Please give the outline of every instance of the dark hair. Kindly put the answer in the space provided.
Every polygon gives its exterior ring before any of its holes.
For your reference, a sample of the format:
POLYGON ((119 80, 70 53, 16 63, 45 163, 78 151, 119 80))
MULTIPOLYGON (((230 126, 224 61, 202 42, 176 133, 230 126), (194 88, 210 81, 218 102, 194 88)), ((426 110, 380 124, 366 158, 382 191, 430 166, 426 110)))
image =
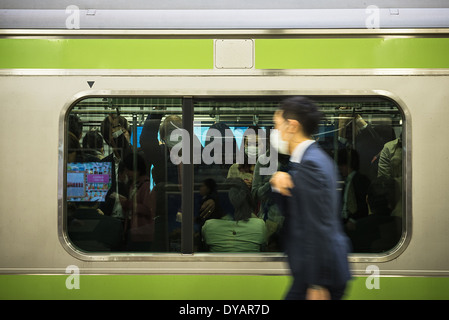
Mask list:
MULTIPOLYGON (((247 128, 243 134, 243 139, 242 143, 241 148, 244 148, 245 142, 248 141, 248 137, 254 134, 255 135, 257 136, 256 141, 258 144, 258 136, 260 127, 252 125, 247 128)), ((240 172, 244 172, 251 173, 251 169, 254 164, 250 164, 249 161, 248 157, 245 152, 243 162, 238 164, 238 168, 240 172)))
POLYGON ((134 171, 134 154, 136 157, 137 166, 136 170, 138 171, 139 175, 140 176, 147 175, 146 166, 144 158, 139 154, 138 153, 132 154, 134 153, 130 153, 124 158, 123 163, 126 169, 133 171, 134 171))
MULTIPOLYGON (((111 127, 110 117, 108 116, 102 121, 101 126, 101 134, 106 142, 110 144, 109 138, 110 134, 112 128, 111 127)), ((118 116, 118 122, 120 126, 124 129, 129 132, 129 125, 127 119, 122 116, 118 116)))
POLYGON ((217 191, 217 185, 214 179, 208 178, 203 181, 203 183, 210 191, 210 193, 213 193, 217 191))
MULTIPOLYGON (((205 144, 206 146, 215 141, 219 141, 221 146, 222 152, 221 151, 222 159, 221 166, 227 167, 231 166, 226 164, 226 160, 230 155, 232 158, 232 163, 235 163, 236 155, 234 151, 232 154, 226 154, 226 143, 232 144, 232 150, 236 150, 237 143, 235 137, 233 133, 228 125, 222 122, 218 122, 213 124, 208 130, 206 134, 206 140, 205 144), (217 137, 212 134, 213 130, 218 130, 221 135, 221 139, 217 137)), ((210 156, 213 157, 215 156, 215 148, 211 150, 210 156)))
POLYGON ((68 149, 67 147, 68 155, 75 153, 75 157, 72 161, 79 162, 80 162, 84 160, 84 155, 80 144, 78 139, 73 132, 69 132, 68 135, 68 142, 67 140, 68 149))
POLYGON ((305 97, 298 96, 285 99, 280 104, 279 109, 283 111, 283 117, 286 119, 291 119, 296 120, 303 126, 304 134, 309 136, 313 134, 318 130, 318 126, 321 119, 322 115, 317 106, 314 102, 309 99, 305 97))
POLYGON ((83 124, 79 117, 77 115, 71 114, 70 113, 68 121, 69 119, 68 131, 73 133, 76 137, 76 138, 80 139, 82 134, 83 124))
POLYGON ((243 134, 243 138, 242 147, 243 147, 245 142, 248 141, 249 137, 249 136, 256 135, 257 139, 256 141, 257 143, 259 142, 258 139, 259 130, 262 129, 258 126, 256 126, 252 125, 247 128, 243 134))
POLYGON ((82 141, 83 148, 98 149, 104 148, 103 147, 103 138, 98 131, 90 130, 92 131, 87 132, 84 137, 82 141))
POLYGON ((81 147, 79 141, 73 132, 69 132, 68 137, 68 153, 76 152, 81 150, 81 147))
POLYGON ((254 212, 255 206, 254 201, 251 194, 251 190, 247 186, 244 181, 240 178, 229 178, 225 181, 230 186, 228 194, 229 199, 235 210, 234 213, 234 220, 237 221, 243 220, 244 221, 248 221, 251 217, 252 212, 254 212))

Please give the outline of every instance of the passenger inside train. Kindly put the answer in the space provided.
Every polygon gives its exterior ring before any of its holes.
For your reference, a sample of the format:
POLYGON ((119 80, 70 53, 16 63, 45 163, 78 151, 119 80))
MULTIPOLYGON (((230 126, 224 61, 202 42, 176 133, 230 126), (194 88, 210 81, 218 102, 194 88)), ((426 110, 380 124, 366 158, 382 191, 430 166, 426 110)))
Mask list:
POLYGON ((98 161, 104 159, 104 144, 102 135, 100 134, 98 130, 89 130, 84 136, 82 141, 83 151, 86 160, 93 161, 98 161))
POLYGON ((128 198, 119 195, 119 199, 122 207, 125 213, 124 231, 127 237, 126 242, 126 251, 150 252, 154 237, 154 227, 155 201, 154 192, 150 190, 150 181, 145 162, 143 157, 137 153, 129 153, 123 160, 127 182, 129 186, 128 198))
POLYGON ((402 233, 401 226, 401 218, 391 214, 396 206, 395 195, 396 183, 394 179, 380 177, 372 181, 366 193, 366 201, 369 211, 368 215, 360 218, 351 230, 347 230, 352 243, 354 252, 360 252, 375 253, 387 251, 395 246, 398 242, 402 233))
POLYGON ((209 251, 214 252, 258 252, 263 251, 263 247, 266 243, 266 229, 264 220, 259 218, 254 214, 255 204, 252 197, 250 188, 248 186, 247 182, 240 178, 230 178, 226 181, 229 185, 229 189, 228 193, 229 199, 234 209, 234 218, 227 216, 217 219, 208 219, 200 230, 205 244, 209 251))
MULTIPOLYGON (((282 252, 283 216, 271 198, 270 173, 288 170, 289 156, 274 153, 270 146, 270 133, 273 126, 273 113, 282 97, 256 97, 196 98, 193 107, 193 131, 184 136, 174 134, 182 132, 183 98, 161 97, 134 97, 106 98, 86 98, 73 106, 68 117, 67 136, 67 174, 66 197, 68 236, 75 246, 87 252, 180 252, 185 237, 193 238, 195 252, 282 252), (190 235, 181 233, 183 218, 182 196, 186 182, 193 185, 194 208, 192 214, 194 227, 190 235), (182 181, 183 163, 176 163, 188 152, 193 152, 193 181, 182 181), (189 136, 188 144, 182 140, 189 136), (103 173, 94 174, 91 169, 103 173)), ((335 97, 315 97, 324 115, 317 133, 313 137, 334 161, 340 173, 341 211, 342 225, 353 243, 354 253, 384 252, 394 248, 402 233, 402 117, 397 106, 391 101, 376 97, 335 97), (379 195, 379 185, 391 192, 379 195)))

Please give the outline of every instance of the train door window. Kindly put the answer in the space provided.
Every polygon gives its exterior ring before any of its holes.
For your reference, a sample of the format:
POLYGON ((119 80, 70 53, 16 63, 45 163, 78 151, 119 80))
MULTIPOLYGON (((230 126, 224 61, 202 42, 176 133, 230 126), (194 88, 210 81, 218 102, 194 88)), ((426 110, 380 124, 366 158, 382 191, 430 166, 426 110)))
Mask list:
MULTIPOLYGON (((273 126, 273 114, 283 97, 240 97, 236 98, 203 98, 195 100, 194 130, 195 138, 203 150, 195 165, 195 250, 210 252, 282 252, 281 242, 284 218, 272 198, 269 180, 272 174, 288 164, 289 158, 278 154, 277 163, 270 162, 269 134, 273 126)), ((396 104, 390 100, 377 97, 328 97, 316 96, 311 98, 318 104, 323 116, 318 131, 313 137, 335 162, 341 177, 339 185, 342 206, 340 214, 343 227, 352 242, 355 253, 385 252, 397 245, 402 233, 402 115, 396 104)))
POLYGON ((66 201, 67 213, 67 231, 69 239, 75 246, 83 251, 90 252, 114 251, 119 252, 179 252, 181 245, 180 231, 181 223, 176 215, 181 205, 179 167, 171 162, 166 144, 168 134, 181 123, 182 109, 181 98, 120 98, 88 98, 77 103, 68 114, 67 149, 66 201))
MULTIPOLYGON (((85 252, 225 252, 229 253, 252 252, 281 252, 284 218, 272 198, 269 180, 272 174, 288 165, 289 156, 277 155, 275 162, 270 154, 270 134, 273 127, 273 114, 285 96, 201 97, 186 98, 162 97, 111 97, 87 98, 76 103, 67 114, 66 136, 65 217, 68 238, 74 246, 85 252), (191 119, 194 125, 186 125, 191 119), (183 198, 192 202, 187 205, 183 198)), ((373 253, 386 252, 398 245, 403 229, 405 216, 403 212, 403 117, 398 105, 392 100, 377 96, 311 96, 324 114, 318 131, 313 137, 335 162, 340 174, 339 190, 341 197, 340 221, 353 245, 354 253, 373 253)))
POLYGON ((386 98, 372 97, 354 97, 347 99, 326 98, 322 101, 321 106, 325 116, 316 139, 335 161, 338 167, 341 178, 341 217, 344 229, 352 243, 353 253, 379 253, 391 250, 398 244, 401 238, 405 219, 403 212, 403 149, 402 137, 403 121, 402 114, 396 103, 386 98))

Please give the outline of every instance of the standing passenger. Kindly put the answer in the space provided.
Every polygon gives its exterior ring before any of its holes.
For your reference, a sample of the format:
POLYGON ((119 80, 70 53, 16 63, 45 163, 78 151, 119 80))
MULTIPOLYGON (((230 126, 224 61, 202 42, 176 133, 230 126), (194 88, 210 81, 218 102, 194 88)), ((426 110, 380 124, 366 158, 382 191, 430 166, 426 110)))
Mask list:
POLYGON ((392 141, 386 143, 380 154, 378 169, 378 177, 389 179, 394 179, 396 183, 395 192, 395 206, 392 213, 393 216, 402 217, 402 149, 402 133, 399 138, 392 141))
MULTIPOLYGON (((236 163, 232 165, 229 169, 227 177, 228 179, 235 178, 241 178, 245 183, 250 191, 252 187, 252 182, 254 173, 254 169, 256 164, 257 158, 261 154, 258 154, 258 147, 259 137, 258 139, 259 128, 254 126, 250 126, 245 132, 243 136, 243 155, 241 163, 236 163)), ((261 150, 265 149, 262 146, 261 150)))
POLYGON ((120 202, 116 196, 120 194, 127 197, 126 190, 126 182, 121 179, 122 175, 120 169, 120 162, 132 151, 132 147, 130 143, 129 125, 125 117, 112 114, 105 117, 101 124, 101 134, 106 142, 112 149, 112 153, 102 159, 101 162, 110 162, 112 167, 112 185, 106 197, 106 201, 100 207, 100 209, 105 215, 112 216, 119 219, 123 219, 124 217, 120 202))
POLYGON ((130 153, 125 157, 123 162, 128 179, 131 181, 131 185, 128 198, 121 197, 122 205, 123 209, 127 212, 128 216, 125 225, 129 222, 128 238, 127 247, 128 251, 142 251, 147 252, 151 250, 154 234, 154 216, 151 191, 150 188, 151 185, 144 158, 140 155, 130 153), (136 158, 136 168, 134 165, 134 155, 136 158))
POLYGON ((85 135, 82 141, 83 149, 85 155, 86 161, 90 161, 94 162, 102 160, 104 157, 104 149, 103 138, 100 133, 96 130, 89 130, 85 135))
POLYGON ((79 142, 82 136, 83 124, 79 117, 75 115, 70 115, 69 118, 68 141, 68 163, 73 162, 83 162, 83 151, 79 142))
POLYGON ((337 190, 337 175, 335 166, 332 160, 310 137, 317 130, 321 115, 314 103, 304 97, 294 97, 281 102, 279 110, 274 114, 275 131, 271 133, 271 142, 277 151, 290 154, 290 162, 288 172, 276 172, 270 180, 273 190, 277 193, 280 207, 285 216, 285 234, 284 245, 293 277, 293 283, 285 299, 341 299, 344 293, 347 281, 351 278, 347 257, 349 250, 349 241, 342 230, 339 211, 339 196, 337 190))

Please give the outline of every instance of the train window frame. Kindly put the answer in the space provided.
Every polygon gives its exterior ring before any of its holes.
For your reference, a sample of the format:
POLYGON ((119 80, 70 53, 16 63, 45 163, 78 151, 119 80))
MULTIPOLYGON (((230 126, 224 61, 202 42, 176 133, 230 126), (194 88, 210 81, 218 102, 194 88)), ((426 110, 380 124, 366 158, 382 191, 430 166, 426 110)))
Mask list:
MULTIPOLYGON (((374 97, 389 100, 395 104, 402 118, 403 145, 402 150, 402 201, 403 205, 402 214, 405 219, 402 220, 402 234, 398 243, 390 250, 380 253, 351 253, 348 257, 349 262, 386 262, 396 258, 405 251, 411 239, 412 223, 412 206, 411 198, 412 176, 411 150, 412 138, 411 115, 405 103, 397 96, 389 91, 381 90, 343 90, 339 92, 332 91, 328 92, 322 90, 318 92, 306 91, 264 91, 230 92, 224 91, 203 93, 191 91, 187 94, 180 94, 174 95, 170 92, 150 92, 146 93, 130 91, 101 90, 78 93, 67 102, 61 111, 59 123, 58 170, 58 237, 63 248, 72 256, 82 261, 162 261, 166 262, 189 261, 228 261, 249 262, 286 261, 286 255, 281 252, 237 253, 217 253, 193 252, 193 243, 189 243, 181 252, 151 252, 147 253, 141 252, 137 253, 129 252, 88 252, 78 249, 71 241, 68 235, 67 224, 67 196, 66 191, 67 181, 67 145, 68 119, 70 112, 77 103, 89 98, 136 97, 162 97, 190 99, 197 98, 232 97, 236 98, 253 96, 268 97, 285 97, 297 95, 312 97, 354 97, 362 99, 368 97, 374 97)), ((191 102, 191 106, 182 111, 183 124, 188 131, 193 133, 194 108, 191 102)), ((191 188, 185 188, 186 192, 193 192, 193 163, 192 170, 188 170, 185 182, 190 180, 191 188)), ((188 230, 191 226, 186 224, 184 228, 188 230)), ((188 202, 188 206, 194 205, 188 202)))

